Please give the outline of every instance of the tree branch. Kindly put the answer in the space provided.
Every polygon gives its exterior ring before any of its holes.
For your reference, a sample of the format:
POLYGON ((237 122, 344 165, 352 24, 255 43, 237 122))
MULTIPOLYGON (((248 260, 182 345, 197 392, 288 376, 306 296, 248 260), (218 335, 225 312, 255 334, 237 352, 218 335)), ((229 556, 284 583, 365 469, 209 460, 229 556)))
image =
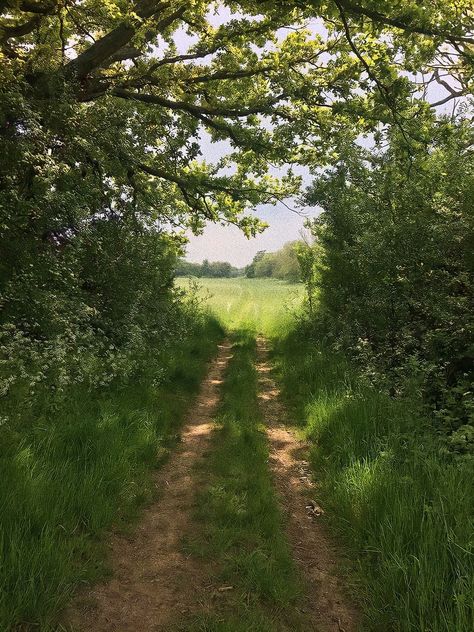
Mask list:
POLYGON ((143 55, 143 51, 136 47, 131 46, 129 47, 124 47, 120 49, 110 57, 107 60, 107 64, 111 64, 117 62, 132 59, 134 59, 143 55))
POLYGON ((28 34, 32 32, 37 26, 41 20, 41 16, 36 15, 24 23, 11 26, 0 26, 0 32, 2 35, 2 39, 5 41, 11 38, 20 37, 28 34))
POLYGON ((439 37, 449 41, 457 41, 469 43, 474 43, 474 39, 470 37, 447 32, 431 27, 425 27, 410 21, 410 17, 398 17, 392 18, 374 10, 353 3, 349 0, 340 0, 339 4, 349 13, 356 15, 368 17, 373 21, 377 22, 403 30, 412 33, 420 34, 432 37, 439 37))
POLYGON ((282 200, 274 192, 267 189, 255 187, 245 186, 231 187, 220 178, 202 180, 193 182, 192 179, 187 179, 174 174, 157 167, 148 165, 144 163, 138 163, 137 168, 150 175, 172 182, 189 191, 192 190, 201 195, 214 191, 226 193, 233 197, 234 200, 241 200, 248 194, 256 193, 268 196, 267 201, 273 199, 282 200))
POLYGON ((20 2, 16 2, 11 0, 0 2, 0 13, 4 12, 7 9, 18 9, 23 12, 35 13, 36 14, 50 15, 56 12, 58 4, 57 0, 52 0, 43 3, 33 0, 20 0, 20 2))
MULTIPOLYGON (((123 23, 93 44, 76 58, 68 63, 65 67, 66 72, 74 75, 78 78, 83 78, 91 71, 96 68, 101 66, 106 60, 130 42, 140 26, 139 24, 123 23)), ((169 7, 169 3, 155 0, 142 0, 136 6, 136 14, 144 20, 163 12, 169 7)), ((182 6, 163 19, 155 27, 156 34, 165 29, 183 14, 186 6, 182 6)))
POLYGON ((457 92, 452 92, 444 98, 436 102, 432 103, 430 103, 430 107, 433 108, 443 105, 455 99, 466 95, 463 91, 459 91, 457 92))
POLYGON ((371 70, 369 65, 363 56, 353 42, 349 27, 342 4, 342 0, 334 0, 338 8, 348 42, 350 47, 356 56, 360 61, 364 67, 368 75, 375 83, 380 94, 392 113, 395 122, 407 144, 409 147, 409 140, 403 127, 399 120, 393 101, 388 89, 371 70))
POLYGON ((205 57, 214 53, 222 47, 222 43, 212 48, 207 50, 191 53, 178 55, 171 57, 166 57, 156 62, 150 67, 149 72, 150 73, 165 65, 178 63, 182 61, 193 60, 205 57))
POLYGON ((372 72, 368 63, 355 45, 351 35, 349 27, 343 8, 343 3, 339 0, 334 0, 338 8, 343 25, 347 40, 351 49, 359 60, 363 66, 368 75, 375 83, 384 100, 390 99, 386 85, 382 84, 376 75, 372 72))
POLYGON ((176 175, 166 171, 158 167, 153 167, 144 163, 139 163, 136 167, 149 175, 163 179, 174 183, 179 186, 186 187, 190 185, 187 180, 176 175))
POLYGON ((139 93, 117 88, 112 90, 111 94, 120 98, 139 101, 146 103, 159 105, 172 110, 178 110, 187 112, 195 116, 216 116, 232 118, 239 118, 261 113, 267 114, 272 112, 272 106, 285 97, 284 93, 273 98, 266 103, 244 108, 228 108, 222 107, 212 108, 179 101, 173 101, 157 95, 139 93))
POLYGON ((204 48, 202 44, 195 51, 191 53, 182 54, 171 57, 166 57, 154 63, 148 70, 148 74, 152 73, 157 69, 164 65, 173 64, 185 61, 199 59, 215 53, 226 46, 229 40, 228 36, 239 37, 264 33, 268 30, 269 26, 267 21, 262 21, 247 28, 235 29, 229 31, 228 27, 224 25, 213 36, 214 41, 209 43, 208 48, 204 48))
POLYGON ((205 83, 213 81, 232 79, 236 79, 250 77, 265 73, 272 69, 271 65, 266 67, 235 71, 222 71, 209 74, 192 77, 186 79, 186 83, 205 83))

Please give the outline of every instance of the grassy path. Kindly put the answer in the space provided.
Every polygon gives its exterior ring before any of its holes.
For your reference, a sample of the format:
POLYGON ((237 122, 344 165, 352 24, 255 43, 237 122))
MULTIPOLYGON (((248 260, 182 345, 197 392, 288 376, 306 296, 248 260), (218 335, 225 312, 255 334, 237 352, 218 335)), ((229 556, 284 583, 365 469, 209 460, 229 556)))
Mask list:
POLYGON ((183 621, 178 629, 183 632, 253 632, 301 631, 308 630, 297 608, 301 589, 298 576, 284 532, 283 519, 278 503, 268 465, 268 446, 257 397, 256 347, 254 334, 242 330, 234 335, 233 356, 227 371, 210 452, 201 475, 202 491, 198 497, 197 516, 200 528, 188 543, 188 549, 195 557, 215 566, 215 598, 212 606, 183 621))
POLYGON ((307 507, 313 487, 307 476, 302 476, 306 446, 284 424, 286 416, 270 371, 265 340, 259 337, 256 341, 253 330, 240 330, 234 334, 233 356, 227 370, 210 451, 201 474, 202 491, 198 497, 197 517, 200 527, 187 544, 188 551, 216 570, 213 580, 213 600, 192 617, 186 617, 176 629, 184 632, 355 632, 358 619, 357 612, 347 598, 337 578, 336 555, 322 526, 308 514, 307 507))
POLYGON ((131 537, 115 536, 110 545, 112 576, 110 580, 79 596, 67 615, 68 629, 80 631, 115 632, 355 632, 357 617, 337 580, 335 555, 321 526, 309 516, 306 508, 312 491, 308 476, 303 476, 305 446, 284 425, 285 413, 270 373, 265 340, 255 337, 254 330, 241 329, 233 334, 231 343, 221 345, 183 432, 181 445, 156 477, 161 496, 145 513, 136 532, 131 537))

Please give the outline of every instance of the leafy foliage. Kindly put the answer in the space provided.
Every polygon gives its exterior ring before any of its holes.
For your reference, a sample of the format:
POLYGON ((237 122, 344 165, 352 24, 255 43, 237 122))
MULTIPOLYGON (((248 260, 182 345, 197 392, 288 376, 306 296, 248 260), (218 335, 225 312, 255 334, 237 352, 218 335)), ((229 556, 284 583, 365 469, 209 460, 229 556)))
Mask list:
MULTIPOLYGON (((430 81, 447 85, 442 74, 447 68, 456 78, 456 90, 448 86, 447 99, 469 92, 472 66, 472 13, 469 1, 438 3, 421 12, 416 0, 359 4, 342 0, 332 2, 225 2, 228 13, 211 1, 152 0, 0 0, 0 201, 2 392, 8 393, 20 374, 28 377, 21 388, 46 380, 55 389, 86 371, 89 356, 92 376, 115 348, 165 341, 173 297, 169 289, 173 259, 180 254, 183 228, 200 231, 207 220, 238 225, 249 236, 264 227, 249 211, 257 205, 297 194, 301 180, 289 169, 280 179, 271 175, 271 167, 292 163, 314 165, 335 162, 350 141, 390 121, 403 130, 413 87, 406 74, 433 67, 430 81), (202 136, 225 147, 223 157, 212 164, 203 160, 202 136), (184 52, 177 47, 181 38, 191 42, 184 52), (316 17, 322 22, 318 30, 307 28, 316 17), (53 377, 43 378, 41 366, 47 367, 53 377)), ((118 355, 114 372, 125 370, 118 355)), ((109 369, 90 379, 105 380, 109 369)), ((416 106, 420 112, 427 108, 422 100, 416 106)))
POLYGON ((426 123, 424 147, 407 155, 399 134, 393 132, 389 148, 371 156, 361 149, 348 154, 336 169, 317 180, 308 193, 309 200, 322 206, 325 212, 312 224, 317 243, 317 276, 323 317, 332 339, 358 357, 375 379, 384 375, 393 395, 402 386, 401 375, 405 375, 413 388, 421 386, 441 428, 448 433, 473 422, 473 397, 471 386, 474 375, 473 317, 474 295, 472 282, 474 231, 472 204, 474 196, 474 161, 472 130, 469 119, 460 118, 457 122, 447 119, 426 123))

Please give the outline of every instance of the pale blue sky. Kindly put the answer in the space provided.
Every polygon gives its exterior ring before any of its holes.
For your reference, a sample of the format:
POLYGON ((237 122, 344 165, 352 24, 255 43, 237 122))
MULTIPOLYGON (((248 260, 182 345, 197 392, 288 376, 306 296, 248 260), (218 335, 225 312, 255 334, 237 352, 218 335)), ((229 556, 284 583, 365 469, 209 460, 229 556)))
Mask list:
POLYGON ((262 206, 255 210, 256 215, 268 223, 269 227, 261 234, 254 238, 247 239, 240 230, 233 226, 224 226, 209 224, 204 231, 203 235, 197 236, 190 236, 189 243, 187 247, 187 259, 194 262, 200 262, 206 258, 210 260, 227 261, 238 267, 242 267, 250 262, 255 254, 260 250, 273 251, 277 250, 286 242, 300 238, 304 218, 294 214, 279 203, 276 207, 262 206))

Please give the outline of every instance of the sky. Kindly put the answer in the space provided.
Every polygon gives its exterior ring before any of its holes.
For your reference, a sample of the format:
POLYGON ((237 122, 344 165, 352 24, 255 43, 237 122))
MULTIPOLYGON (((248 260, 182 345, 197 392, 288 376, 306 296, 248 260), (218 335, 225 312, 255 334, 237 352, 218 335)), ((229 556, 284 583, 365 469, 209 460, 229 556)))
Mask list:
POLYGON ((281 205, 275 207, 263 206, 256 209, 255 214, 269 224, 268 228, 261 234, 254 238, 247 239, 239 229, 233 226, 224 226, 209 224, 200 236, 189 236, 189 242, 187 248, 187 260, 194 262, 201 262, 206 258, 212 261, 227 261, 237 267, 243 267, 249 263, 257 252, 261 250, 272 251, 278 250, 284 243, 301 238, 303 227, 304 218, 293 213, 281 205))

